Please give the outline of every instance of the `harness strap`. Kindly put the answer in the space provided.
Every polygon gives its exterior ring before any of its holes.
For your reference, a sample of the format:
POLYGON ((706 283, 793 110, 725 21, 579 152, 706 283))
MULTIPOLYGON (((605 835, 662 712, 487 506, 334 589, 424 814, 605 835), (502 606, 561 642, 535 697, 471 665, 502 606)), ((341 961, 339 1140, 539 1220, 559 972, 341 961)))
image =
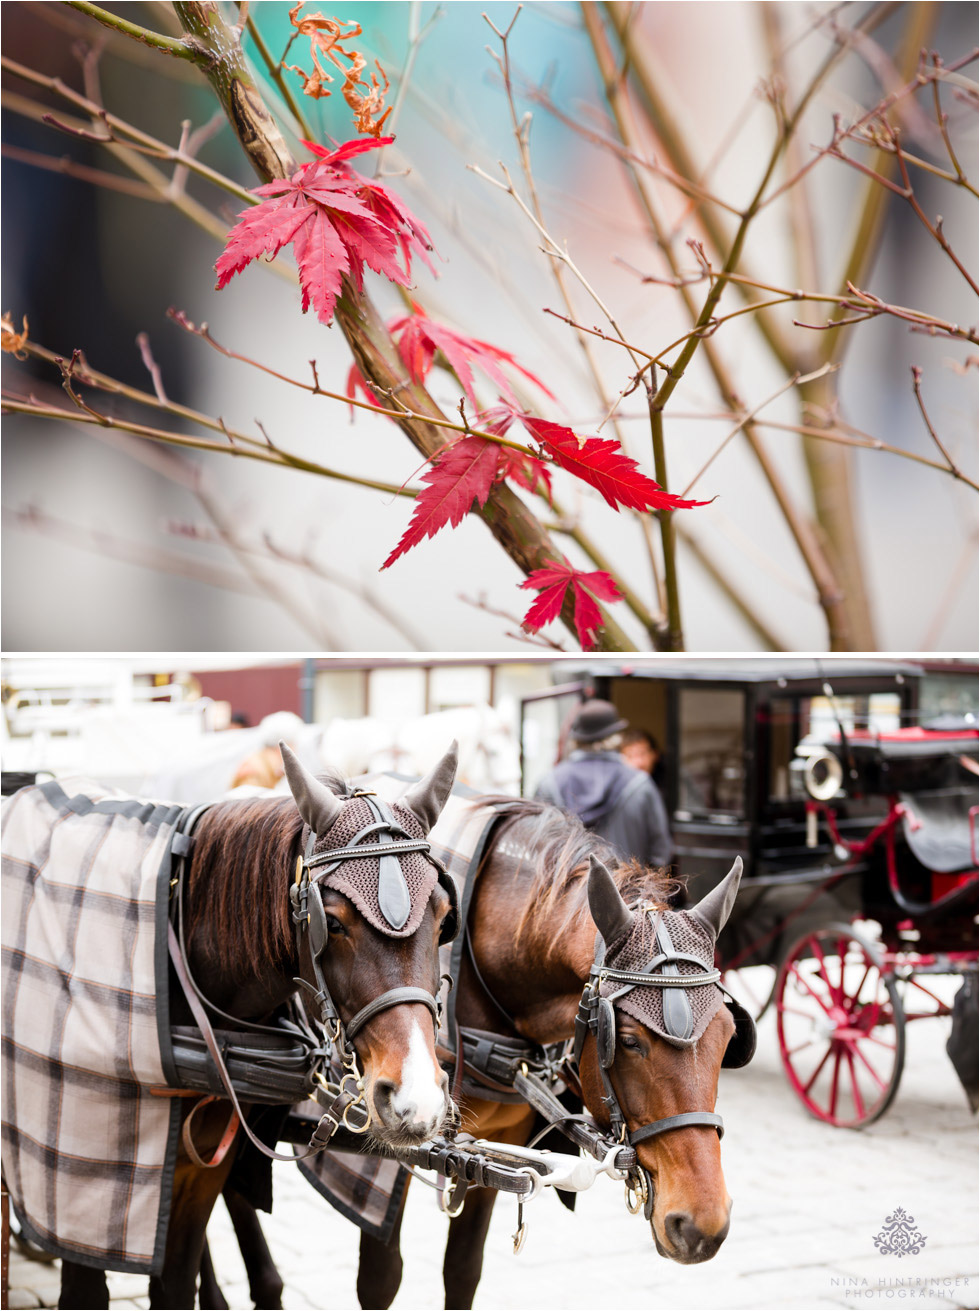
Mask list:
POLYGON ((367 1004, 344 1026, 348 1040, 352 1040, 358 1031, 375 1015, 398 1004, 413 1002, 424 1004, 432 1013, 434 1019, 438 1019, 439 1005, 435 997, 424 989, 410 986, 401 986, 389 990, 367 1004))
POLYGON ((660 1135, 671 1130, 695 1126, 715 1128, 720 1139, 724 1136, 723 1118, 715 1113, 696 1111, 682 1113, 653 1122, 634 1131, 629 1136, 629 1142, 634 1145, 640 1142, 660 1135))
MULTIPOLYGON (((488 821, 478 840, 471 859, 467 868, 459 901, 459 930, 450 950, 450 975, 453 980, 458 980, 460 976, 469 912, 477 876, 487 850, 492 834, 499 824, 499 816, 493 816, 488 821)), ((447 1002, 447 1028, 451 1037, 457 1032, 456 1011, 456 988, 452 987, 447 1002)), ((457 1043, 457 1055, 460 1050, 457 1043)))
POLYGON ((267 1147, 251 1130, 244 1115, 206 1012, 191 984, 173 925, 168 923, 168 946, 172 963, 196 1022, 201 1031, 226 1093, 246 1135, 253 1145, 269 1159, 293 1162, 312 1154, 308 1152, 301 1154, 280 1154, 267 1147))
MULTIPOLYGON (((430 843, 424 839, 407 839, 403 841, 379 842, 371 844, 351 845, 326 851, 312 857, 306 862, 310 869, 325 865, 339 865, 343 860, 385 855, 399 855, 419 852, 428 855, 430 843)), ((387 826, 380 824, 374 824, 362 830, 358 837, 380 830, 387 826)), ((442 867, 435 857, 431 862, 442 867)), ((405 831, 396 826, 397 831, 405 831)))
POLYGON ((228 1122, 221 1139, 210 1160, 204 1160, 199 1154, 192 1139, 192 1123, 195 1116, 202 1108, 223 1099, 213 1095, 206 1095, 199 1100, 189 1113, 184 1121, 182 1129, 182 1139, 185 1150, 194 1165, 206 1169, 213 1169, 222 1164, 235 1139, 240 1121, 236 1110, 232 1109, 228 1122))

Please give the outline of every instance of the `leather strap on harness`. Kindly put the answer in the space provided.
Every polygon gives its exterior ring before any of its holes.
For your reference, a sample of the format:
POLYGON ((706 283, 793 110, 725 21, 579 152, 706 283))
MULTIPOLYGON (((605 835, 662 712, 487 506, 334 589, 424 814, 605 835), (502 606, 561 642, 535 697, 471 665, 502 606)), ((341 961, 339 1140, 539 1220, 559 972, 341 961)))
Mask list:
MULTIPOLYGON (((308 1152, 299 1157, 295 1154, 280 1154, 269 1148, 257 1138, 248 1125, 218 1045, 209 1019, 191 983, 183 961, 176 934, 171 922, 168 926, 168 946, 172 963, 196 1022, 201 1031, 228 1098, 248 1139, 261 1153, 274 1160, 295 1161, 313 1153, 308 1152)), ((198 1106, 215 1098, 207 1096, 198 1106)), ((204 1164, 198 1156, 194 1164, 204 1164)), ((188 1139, 185 1133, 185 1147, 188 1139)))

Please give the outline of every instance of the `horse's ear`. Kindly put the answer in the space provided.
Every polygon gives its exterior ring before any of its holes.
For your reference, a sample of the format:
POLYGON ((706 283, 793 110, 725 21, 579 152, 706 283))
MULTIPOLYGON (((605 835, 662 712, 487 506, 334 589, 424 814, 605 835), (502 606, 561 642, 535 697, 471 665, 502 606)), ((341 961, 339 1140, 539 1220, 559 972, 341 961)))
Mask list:
POLYGON ((418 819, 426 833, 430 831, 442 811, 454 783, 458 761, 458 742, 454 740, 443 757, 430 773, 412 786, 400 800, 400 804, 411 811, 418 819))
POLYGON ((334 792, 308 772, 287 744, 280 741, 280 749, 290 790, 303 819, 317 836, 323 833, 334 823, 344 805, 334 792))
POLYGON ((590 859, 590 869, 588 883, 588 898, 592 917, 604 941, 608 945, 623 937, 632 924, 632 913, 622 897, 612 875, 604 864, 593 855, 590 859))
POLYGON ((732 868, 722 881, 695 906, 691 908, 689 913, 701 922, 713 938, 717 939, 731 912, 739 887, 743 866, 741 857, 736 857, 732 868))

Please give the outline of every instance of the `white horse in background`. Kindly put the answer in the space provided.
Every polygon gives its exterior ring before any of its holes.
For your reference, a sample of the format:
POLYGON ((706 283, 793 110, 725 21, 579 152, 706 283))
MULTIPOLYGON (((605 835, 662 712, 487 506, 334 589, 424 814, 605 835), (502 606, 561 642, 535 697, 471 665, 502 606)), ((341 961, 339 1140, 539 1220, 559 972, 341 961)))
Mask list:
POLYGON ((486 705, 450 709, 404 720, 383 720, 375 718, 335 719, 324 727, 320 741, 321 755, 343 769, 349 778, 365 773, 390 772, 415 777, 426 773, 442 757, 446 741, 456 739, 459 743, 459 765, 456 780, 482 792, 518 795, 520 784, 520 758, 516 733, 502 710, 486 705))
MULTIPOLYGON (((446 742, 455 738, 459 743, 459 767, 456 780, 482 792, 519 795, 520 761, 517 735, 504 711, 485 705, 457 708, 402 720, 372 718, 335 719, 326 724, 304 724, 292 746, 305 766, 315 773, 328 761, 350 778, 366 773, 389 772, 417 777, 427 773, 444 754, 446 742)), ((246 786, 229 791, 239 761, 262 745, 260 731, 256 728, 207 734, 196 741, 192 755, 185 750, 144 779, 137 794, 159 797, 190 806, 224 796, 271 795, 270 791, 246 786)), ((288 791, 283 783, 273 791, 288 791)))

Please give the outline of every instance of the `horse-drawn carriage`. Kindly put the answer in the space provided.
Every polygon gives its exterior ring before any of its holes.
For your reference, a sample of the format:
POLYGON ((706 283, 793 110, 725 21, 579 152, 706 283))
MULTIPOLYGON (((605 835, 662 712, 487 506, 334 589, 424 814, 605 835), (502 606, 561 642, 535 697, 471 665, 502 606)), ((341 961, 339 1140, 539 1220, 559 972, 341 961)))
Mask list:
POLYGON ((718 942, 718 962, 735 991, 757 1016, 774 1003, 781 1057, 789 1084, 810 1113, 835 1125, 862 1126, 884 1113, 897 1091, 905 1054, 904 1028, 913 1019, 953 1016, 949 1053, 975 1110, 977 1095, 977 731, 975 667, 951 668, 931 677, 920 666, 868 661, 752 661, 653 662, 645 666, 592 665, 577 679, 524 702, 525 761, 539 764, 542 740, 561 747, 562 724, 583 695, 609 698, 632 724, 644 727, 665 744, 661 781, 671 819, 676 865, 694 899, 736 853, 746 865, 739 900, 718 942), (963 979, 954 1000, 944 975, 963 979))

